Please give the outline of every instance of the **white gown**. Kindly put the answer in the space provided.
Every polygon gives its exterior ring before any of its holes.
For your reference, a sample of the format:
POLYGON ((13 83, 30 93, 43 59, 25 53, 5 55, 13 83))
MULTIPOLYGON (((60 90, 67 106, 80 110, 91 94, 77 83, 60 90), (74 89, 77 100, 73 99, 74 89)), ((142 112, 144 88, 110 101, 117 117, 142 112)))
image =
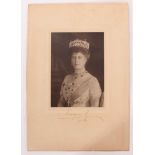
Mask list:
POLYGON ((70 74, 65 77, 61 87, 60 95, 60 99, 58 105, 58 106, 62 107, 66 106, 77 107, 99 107, 99 103, 101 95, 101 89, 98 80, 92 75, 86 71, 84 73, 76 74, 75 73, 71 74, 70 74), (83 83, 86 82, 87 80, 87 86, 84 91, 83 93, 81 90, 81 93, 76 99, 71 101, 72 96, 83 83))

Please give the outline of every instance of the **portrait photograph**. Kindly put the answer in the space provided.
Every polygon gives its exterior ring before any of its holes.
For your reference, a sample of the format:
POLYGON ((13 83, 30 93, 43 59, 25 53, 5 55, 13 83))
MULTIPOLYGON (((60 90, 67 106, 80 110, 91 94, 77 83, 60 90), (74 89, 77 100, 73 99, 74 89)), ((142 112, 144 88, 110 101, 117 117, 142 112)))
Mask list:
POLYGON ((65 33, 51 33, 51 107, 103 107, 104 103, 104 32, 71 32, 65 33))
POLYGON ((26 149, 29 151, 128 151, 130 147, 130 57, 129 30, 129 7, 127 3, 80 3, 76 4, 67 3, 63 4, 29 4, 28 7, 27 33, 26 64, 26 125, 25 129, 26 133, 26 149))

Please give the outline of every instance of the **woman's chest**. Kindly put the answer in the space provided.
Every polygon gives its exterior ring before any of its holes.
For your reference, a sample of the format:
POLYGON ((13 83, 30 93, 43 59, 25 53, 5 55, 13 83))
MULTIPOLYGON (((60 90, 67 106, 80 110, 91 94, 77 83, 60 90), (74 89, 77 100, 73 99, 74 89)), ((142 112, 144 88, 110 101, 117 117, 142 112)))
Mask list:
POLYGON ((89 87, 85 87, 85 88, 82 87, 83 83, 82 79, 81 81, 79 80, 72 80, 70 81, 69 81, 65 83, 64 83, 62 91, 63 93, 64 98, 68 104, 71 104, 73 106, 88 106, 89 102, 89 87))

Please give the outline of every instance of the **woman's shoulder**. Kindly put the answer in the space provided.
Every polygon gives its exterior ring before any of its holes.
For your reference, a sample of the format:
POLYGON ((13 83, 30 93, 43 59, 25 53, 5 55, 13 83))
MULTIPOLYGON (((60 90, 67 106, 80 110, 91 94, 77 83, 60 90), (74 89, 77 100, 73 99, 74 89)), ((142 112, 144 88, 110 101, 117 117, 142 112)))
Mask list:
POLYGON ((100 96, 101 94, 101 88, 99 82, 97 78, 91 74, 90 75, 91 78, 90 78, 88 86, 89 86, 90 92, 92 96, 100 96))
POLYGON ((88 76, 90 77, 90 85, 92 82, 95 83, 97 82, 98 84, 98 79, 93 75, 89 73, 88 72, 88 76))
POLYGON ((72 74, 68 74, 64 77, 64 81, 70 81, 73 75, 72 74))
POLYGON ((98 79, 93 75, 89 73, 90 80, 89 81, 89 87, 94 88, 92 89, 100 88, 100 85, 98 79))

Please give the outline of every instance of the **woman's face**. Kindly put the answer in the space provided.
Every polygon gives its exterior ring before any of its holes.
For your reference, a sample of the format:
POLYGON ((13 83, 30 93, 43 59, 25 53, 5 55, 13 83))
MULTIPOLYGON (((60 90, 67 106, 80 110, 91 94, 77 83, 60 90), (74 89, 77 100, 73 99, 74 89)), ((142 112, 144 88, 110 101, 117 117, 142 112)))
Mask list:
POLYGON ((75 52, 77 53, 74 52, 71 57, 71 63, 74 69, 80 69, 84 68, 87 61, 87 58, 80 52, 75 52))

